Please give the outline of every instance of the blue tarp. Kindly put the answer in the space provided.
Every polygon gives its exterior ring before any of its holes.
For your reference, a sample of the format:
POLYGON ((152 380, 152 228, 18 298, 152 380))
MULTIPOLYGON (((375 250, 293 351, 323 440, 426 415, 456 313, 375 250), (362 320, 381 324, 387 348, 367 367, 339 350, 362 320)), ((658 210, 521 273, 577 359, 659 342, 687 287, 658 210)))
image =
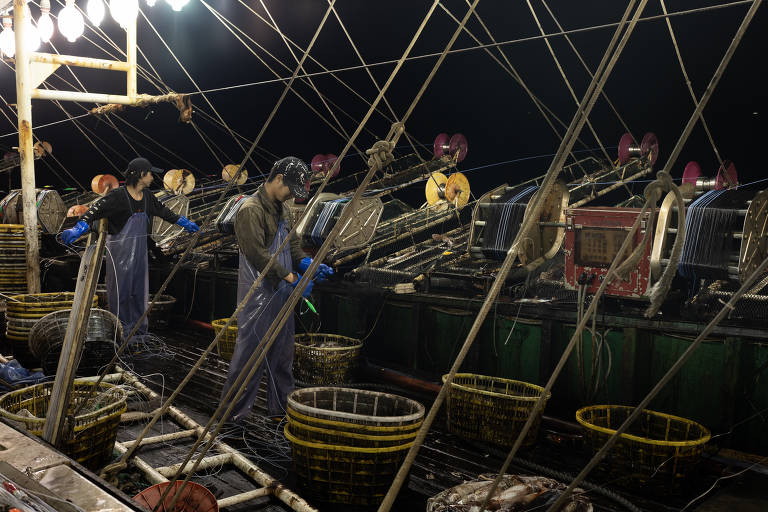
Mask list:
POLYGON ((14 388, 9 388, 7 385, 15 387, 26 385, 31 385, 46 379, 42 372, 37 372, 31 373, 23 367, 16 360, 12 360, 7 363, 0 363, 0 388, 8 390, 14 388))

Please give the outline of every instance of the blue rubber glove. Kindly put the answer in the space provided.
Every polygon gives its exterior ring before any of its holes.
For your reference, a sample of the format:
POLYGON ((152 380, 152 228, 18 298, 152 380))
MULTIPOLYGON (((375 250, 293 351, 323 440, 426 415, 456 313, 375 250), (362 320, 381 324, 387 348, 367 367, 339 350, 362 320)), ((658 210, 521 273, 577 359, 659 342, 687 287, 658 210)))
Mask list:
MULTIPOLYGON (((305 298, 309 298, 314 284, 314 280, 313 282, 311 279, 301 295, 305 298)), ((302 278, 302 275, 297 273, 298 278, 290 285, 294 288, 298 285, 302 278)))
MULTIPOLYGON (((333 269, 329 266, 321 263, 316 270, 314 278, 317 282, 321 282, 325 280, 329 276, 334 274, 333 269)), ((309 257, 305 257, 300 261, 298 268, 300 272, 306 272, 313 260, 309 257)))
POLYGON ((185 229, 187 232, 192 233, 200 231, 200 229, 197 224, 190 220, 184 216, 180 216, 179 220, 175 223, 185 229))
POLYGON ((89 230, 89 226, 87 222, 80 220, 74 227, 66 230, 62 232, 61 237, 63 243, 67 245, 71 244, 79 238, 85 233, 89 230))

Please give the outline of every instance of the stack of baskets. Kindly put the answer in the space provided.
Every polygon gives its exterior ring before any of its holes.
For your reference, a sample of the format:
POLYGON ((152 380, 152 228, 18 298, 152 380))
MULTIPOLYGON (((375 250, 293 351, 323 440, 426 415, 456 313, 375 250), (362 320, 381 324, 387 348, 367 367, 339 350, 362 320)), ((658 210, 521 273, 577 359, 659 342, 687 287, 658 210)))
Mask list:
MULTIPOLYGON (((543 393, 543 388, 526 382, 466 373, 455 374, 448 396, 448 423, 449 431, 466 439, 476 440, 504 446, 512 446, 530 415, 536 402, 543 393)), ((524 446, 529 446, 535 443, 543 409, 552 394, 548 394, 542 407, 524 440, 524 446)), ((448 375, 443 375, 444 383, 448 375)))
MULTIPOLYGON (((70 402, 70 414, 84 400, 88 400, 78 416, 74 417, 72 435, 63 441, 60 447, 61 451, 86 467, 93 470, 99 469, 111 459, 121 415, 127 409, 125 392, 121 388, 105 383, 101 383, 98 390, 90 395, 96 383, 75 381, 70 402)), ((54 383, 48 382, 13 391, 0 397, 0 415, 11 424, 38 436, 42 433, 54 383)))
POLYGON ((378 504, 383 498, 414 439, 423 420, 424 408, 420 403, 403 397, 378 392, 332 387, 315 387, 297 390, 289 395, 287 404, 288 420, 284 432, 292 447, 293 467, 305 495, 317 501, 367 506, 378 504))
POLYGON ((360 340, 333 334, 306 333, 296 335, 293 368, 294 377, 301 383, 316 386, 339 385, 351 382, 353 373, 356 368, 362 344, 360 340))
MULTIPOLYGON (((34 363, 35 359, 29 350, 28 342, 30 330, 40 319, 50 313, 72 308, 75 293, 70 292, 58 292, 54 293, 27 294, 10 296, 6 305, 6 335, 12 346, 14 357, 24 364, 34 363)), ((92 306, 94 309, 97 304, 97 298, 94 294, 92 306)))
MULTIPOLYGON (((676 491, 684 480, 693 473, 700 461, 705 445, 711 438, 709 430, 700 424, 685 418, 644 409, 639 417, 619 439, 598 468, 615 479, 617 475, 626 475, 618 482, 623 486, 632 488, 651 487, 661 490, 676 491)), ((576 420, 585 428, 585 444, 596 452, 628 417, 635 408, 621 405, 597 405, 579 409, 576 413, 576 420)))
POLYGON ((0 292, 6 295, 22 293, 26 292, 26 257, 24 231, 23 225, 15 224, 0 224, 0 292))
POLYGON ((169 295, 163 295, 155 296, 154 294, 150 294, 148 304, 154 300, 155 302, 153 307, 148 314, 148 326, 151 331, 158 330, 167 329, 169 325, 169 320, 174 306, 177 299, 169 295))
MULTIPOLYGON (((222 358, 231 362, 237 337, 237 320, 235 319, 224 334, 218 339, 217 346, 217 351, 222 358)), ((229 319, 228 318, 214 320, 212 323, 216 336, 223 329, 229 319)))
MULTIPOLYGON (((83 350, 77 370, 77 376, 90 376, 97 375, 112 359, 118 346, 122 341, 122 327, 117 317, 108 311, 100 309, 92 309, 90 312, 83 350)), ((39 360, 44 373, 49 376, 55 374, 61 352, 71 310, 62 310, 47 315, 40 319, 32 328, 29 335, 29 349, 33 356, 39 360)))

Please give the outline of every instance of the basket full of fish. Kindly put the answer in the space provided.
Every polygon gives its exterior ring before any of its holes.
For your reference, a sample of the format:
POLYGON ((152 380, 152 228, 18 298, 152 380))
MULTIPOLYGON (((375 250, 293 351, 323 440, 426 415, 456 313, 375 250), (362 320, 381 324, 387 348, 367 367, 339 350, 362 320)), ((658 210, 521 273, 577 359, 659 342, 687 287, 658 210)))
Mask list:
MULTIPOLYGON (((545 510, 558 499, 567 486, 559 481, 544 477, 505 474, 501 479, 498 487, 483 512, 520 512, 538 510, 545 510)), ((468 481, 443 491, 428 500, 426 512, 479 512, 490 489, 496 474, 480 475, 477 480, 468 481)), ((593 507, 584 490, 577 487, 560 510, 560 512, 592 512, 593 507)))

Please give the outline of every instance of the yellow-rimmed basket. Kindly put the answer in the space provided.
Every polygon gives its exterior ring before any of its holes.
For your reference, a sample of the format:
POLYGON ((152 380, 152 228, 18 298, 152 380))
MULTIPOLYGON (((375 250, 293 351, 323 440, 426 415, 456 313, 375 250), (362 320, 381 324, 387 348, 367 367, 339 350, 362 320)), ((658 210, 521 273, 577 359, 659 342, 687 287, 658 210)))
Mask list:
MULTIPOLYGON (((237 321, 236 318, 219 339, 217 343, 217 350, 220 356, 224 359, 230 361, 232 358, 237 337, 237 321)), ((229 319, 228 318, 214 320, 212 323, 215 335, 218 335, 229 319)))
MULTIPOLYGON (((602 469, 614 475, 620 473, 627 476, 622 483, 631 487, 641 487, 652 479, 664 488, 674 488, 693 472, 700 461, 705 445, 711 438, 710 431, 702 425, 689 419, 650 410, 644 410, 626 433, 622 434, 603 461, 602 469)), ((608 438, 628 417, 635 408, 618 405, 596 405, 579 409, 576 413, 576 420, 585 428, 585 444, 594 451, 599 450, 608 438)))
POLYGON ((357 389, 334 387, 312 387, 293 391, 287 398, 287 410, 289 419, 295 418, 301 422, 316 427, 363 434, 385 434, 390 435, 418 430, 424 415, 424 406, 414 400, 393 394, 357 389))
MULTIPOLYGON (((90 469, 98 469, 111 460, 121 414, 127 409, 125 392, 121 388, 105 383, 101 383, 97 392, 94 392, 72 425, 72 435, 62 442, 61 451, 90 469)), ((0 397, 0 414, 10 423, 40 437, 42 433, 54 383, 48 382, 13 391, 0 397)), ((91 394, 96 383, 75 381, 70 403, 70 412, 91 394)))
POLYGON ((305 496, 315 501, 363 506, 377 505, 381 502, 413 441, 386 447, 362 447, 314 442, 303 439, 293 433, 293 424, 287 424, 284 430, 285 436, 291 444, 293 468, 305 496))
POLYGON ((338 385, 351 382, 353 373, 356 369, 362 344, 362 340, 333 334, 312 333, 296 334, 293 367, 294 376, 299 382, 315 386, 338 385))
MULTIPOLYGON (((27 294, 13 295, 6 301, 6 336, 11 342, 14 355, 23 365, 32 366, 37 366, 37 361, 30 352, 28 344, 29 334, 33 326, 43 317, 51 313, 72 308, 75 295, 73 292, 55 292, 51 293, 27 294)), ((98 298, 94 295, 91 307, 96 308, 98 304, 98 298)))
MULTIPOLYGON (((544 391, 543 387, 521 381, 467 373, 460 373, 455 375, 448 394, 447 412, 449 431, 466 439, 476 440, 504 446, 512 446, 530 415, 536 402, 544 391)), ((524 445, 529 446, 535 443, 542 412, 551 393, 544 398, 544 404, 524 440, 524 445)), ((444 384, 448 375, 443 375, 444 384)))

